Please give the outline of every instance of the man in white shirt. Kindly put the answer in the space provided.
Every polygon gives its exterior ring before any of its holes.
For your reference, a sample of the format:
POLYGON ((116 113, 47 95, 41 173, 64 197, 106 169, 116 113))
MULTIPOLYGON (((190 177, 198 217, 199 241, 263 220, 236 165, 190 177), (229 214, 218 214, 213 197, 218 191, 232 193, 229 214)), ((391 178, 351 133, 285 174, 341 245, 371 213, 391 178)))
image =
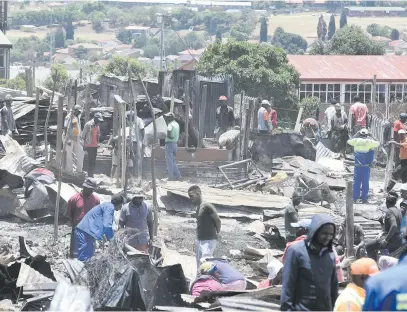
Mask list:
POLYGON ((333 99, 331 101, 331 106, 330 106, 325 110, 324 115, 325 113, 325 118, 327 121, 328 130, 331 130, 331 122, 336 113, 335 105, 337 104, 337 101, 333 99))
MULTIPOLYGON (((132 135, 134 162, 134 171, 138 173, 138 162, 142 163, 142 160, 144 156, 143 146, 144 136, 145 123, 144 122, 141 118, 137 116, 136 120, 134 121, 131 135, 132 135), (137 145, 138 143, 140 153, 141 154, 137 155, 137 145)), ((127 115, 128 120, 131 125, 132 116, 132 112, 129 112, 127 115)))

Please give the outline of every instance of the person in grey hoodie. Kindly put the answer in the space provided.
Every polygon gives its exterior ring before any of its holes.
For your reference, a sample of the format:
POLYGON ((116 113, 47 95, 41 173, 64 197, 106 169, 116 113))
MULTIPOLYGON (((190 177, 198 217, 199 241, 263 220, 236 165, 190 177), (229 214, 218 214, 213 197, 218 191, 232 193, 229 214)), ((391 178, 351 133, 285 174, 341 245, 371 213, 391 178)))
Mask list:
POLYGON ((326 214, 318 214, 313 217, 307 238, 305 240, 293 245, 289 248, 285 257, 283 272, 283 279, 281 297, 281 311, 332 311, 333 307, 338 296, 338 281, 335 262, 335 256, 333 250, 333 239, 335 236, 335 225, 331 216, 326 214))

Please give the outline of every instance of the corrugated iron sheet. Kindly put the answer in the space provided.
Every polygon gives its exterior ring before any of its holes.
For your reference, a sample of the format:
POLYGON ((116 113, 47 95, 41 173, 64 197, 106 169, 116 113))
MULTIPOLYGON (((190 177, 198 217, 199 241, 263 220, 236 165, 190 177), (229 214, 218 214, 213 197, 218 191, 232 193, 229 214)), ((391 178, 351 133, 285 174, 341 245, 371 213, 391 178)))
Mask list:
POLYGON ((70 277, 72 282, 74 282, 80 274, 83 278, 88 278, 84 276, 87 274, 84 263, 76 259, 63 259, 62 262, 70 277))
POLYGON ((222 311, 280 311, 280 305, 273 303, 255 299, 236 297, 218 298, 221 304, 222 311))
POLYGON ((362 56, 356 55, 288 55, 289 63, 299 72, 301 80, 314 81, 357 81, 372 80, 375 74, 378 82, 403 81, 407 81, 407 56, 401 56, 379 55, 381 56, 365 55, 362 56))
POLYGON ((53 283, 55 282, 51 280, 29 266, 23 263, 21 263, 19 274, 16 285, 18 287, 23 287, 28 284, 49 283, 53 283))
POLYGON ((372 136, 376 139, 382 144, 385 143, 383 138, 385 126, 386 121, 376 116, 372 116, 372 118, 370 130, 372 136))
POLYGON ((60 282, 57 286, 53 299, 52 299, 49 311, 81 311, 88 312, 93 311, 91 303, 91 298, 89 289, 83 286, 74 285, 70 285, 65 282, 60 282))
POLYGON ((322 158, 330 158, 335 159, 339 158, 339 154, 333 152, 325 146, 322 142, 318 142, 316 146, 316 161, 320 160, 322 158))

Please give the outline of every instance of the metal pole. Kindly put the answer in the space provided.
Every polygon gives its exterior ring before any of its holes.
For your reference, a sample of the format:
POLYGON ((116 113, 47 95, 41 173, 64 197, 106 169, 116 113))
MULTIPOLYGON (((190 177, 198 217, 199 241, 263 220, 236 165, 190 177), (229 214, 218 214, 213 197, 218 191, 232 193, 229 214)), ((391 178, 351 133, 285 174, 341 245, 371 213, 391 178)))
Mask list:
POLYGON ((240 110, 240 131, 239 146, 238 159, 242 159, 242 150, 243 132, 244 134, 243 129, 242 125, 243 125, 242 119, 243 117, 244 101, 245 95, 245 91, 242 91, 241 93, 240 110))
POLYGON ((353 181, 347 181, 346 200, 346 257, 355 256, 354 247, 354 221, 353 198, 353 181))
POLYGON ((58 104, 57 121, 57 133, 56 152, 56 163, 59 164, 62 158, 61 156, 62 144, 62 140, 63 120, 63 104, 64 98, 59 96, 58 100, 58 104))
POLYGON ((202 93, 201 97, 202 95, 199 111, 199 136, 198 147, 201 148, 203 147, 204 129, 206 112, 207 100, 207 85, 203 85, 202 93))
POLYGON ((136 143, 136 155, 137 165, 138 179, 140 184, 141 184, 142 178, 142 162, 144 155, 141 155, 140 145, 139 143, 141 139, 139 136, 139 132, 137 120, 138 120, 138 116, 136 104, 136 92, 134 87, 130 67, 128 70, 129 84, 131 93, 133 117, 132 120, 132 126, 130 127, 134 127, 133 121, 136 125, 136 130, 135 132, 137 145, 136 143))
POLYGON ((55 75, 53 78, 54 81, 53 86, 52 94, 48 109, 47 115, 45 123, 44 136, 44 141, 45 147, 44 145, 45 162, 45 166, 47 169, 49 157, 48 152, 48 128, 49 120, 53 103, 54 100, 55 90, 58 78, 58 75, 55 75))
POLYGON ((185 147, 188 148, 189 144, 189 113, 190 109, 189 102, 189 80, 186 80, 185 83, 185 147))
POLYGON ((34 125, 33 136, 32 147, 33 151, 32 158, 35 159, 36 157, 36 148, 37 142, 38 124, 39 105, 39 90, 40 89, 36 88, 36 103, 34 117, 34 125))
POLYGON ((377 101, 376 100, 377 93, 376 80, 376 75, 374 75, 373 82, 373 86, 372 103, 372 115, 374 115, 377 101))
POLYGON ((160 41, 160 65, 159 70, 162 71, 163 71, 163 67, 164 49, 164 16, 162 16, 161 23, 160 41))

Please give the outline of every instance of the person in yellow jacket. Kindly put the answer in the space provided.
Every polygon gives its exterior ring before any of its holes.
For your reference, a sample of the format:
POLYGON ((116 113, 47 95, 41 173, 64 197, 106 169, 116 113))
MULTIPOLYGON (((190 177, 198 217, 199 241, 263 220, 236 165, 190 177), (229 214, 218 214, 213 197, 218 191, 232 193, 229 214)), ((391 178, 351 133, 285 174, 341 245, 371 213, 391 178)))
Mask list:
POLYGON ((374 260, 370 258, 362 258, 355 261, 351 266, 352 281, 339 296, 336 301, 333 312, 344 312, 353 311, 351 312, 361 311, 366 297, 364 286, 367 279, 371 276, 379 272, 378 266, 374 260))

